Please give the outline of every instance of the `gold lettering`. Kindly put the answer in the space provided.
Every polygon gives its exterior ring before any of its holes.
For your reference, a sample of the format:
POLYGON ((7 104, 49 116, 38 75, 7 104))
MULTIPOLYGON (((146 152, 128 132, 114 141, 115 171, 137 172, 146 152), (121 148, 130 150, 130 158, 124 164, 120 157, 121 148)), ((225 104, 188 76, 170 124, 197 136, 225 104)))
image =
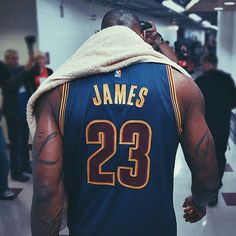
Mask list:
POLYGON ((148 92, 148 89, 146 87, 142 87, 140 90, 139 95, 139 99, 136 100, 136 103, 135 103, 138 108, 139 108, 143 107, 145 100, 144 96, 147 96, 148 92))
POLYGON ((127 103, 127 105, 131 105, 132 106, 133 105, 132 98, 136 96, 135 95, 134 90, 137 89, 137 86, 133 85, 131 85, 130 91, 127 103))
POLYGON ((113 104, 112 98, 110 92, 108 85, 109 84, 103 84, 103 90, 104 104, 113 104))
POLYGON ((117 84, 115 84, 115 99, 114 103, 117 104, 125 104, 126 102, 126 84, 121 84, 123 85, 117 84))
POLYGON ((99 92, 98 87, 97 85, 92 86, 94 87, 94 89, 96 97, 93 98, 93 102, 95 106, 97 106, 101 105, 102 101, 101 102, 101 97, 99 92))

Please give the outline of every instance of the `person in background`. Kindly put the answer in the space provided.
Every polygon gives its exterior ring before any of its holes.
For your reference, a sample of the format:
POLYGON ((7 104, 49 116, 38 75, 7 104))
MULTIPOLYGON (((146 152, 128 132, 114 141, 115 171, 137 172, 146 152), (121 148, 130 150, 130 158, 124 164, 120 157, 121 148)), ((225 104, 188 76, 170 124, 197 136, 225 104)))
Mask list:
MULTIPOLYGON (((7 154, 5 139, 3 133, 2 126, 1 128, 2 113, 0 108, 0 198, 3 199, 10 199, 14 197, 16 195, 11 191, 10 190, 8 184, 9 165, 9 162, 7 154)), ((0 67, 2 67, 2 63, 0 61, 0 67)), ((2 73, 4 73, 4 68, 3 69, 2 73)), ((8 72, 6 71, 5 71, 6 74, 8 72)))
POLYGON ((32 87, 34 91, 38 88, 45 79, 53 73, 52 69, 46 67, 47 59, 46 55, 43 53, 39 51, 36 55, 35 58, 35 65, 31 70, 29 73, 32 75, 30 75, 31 79, 32 87))
MULTIPOLYGON (((2 129, 1 124, 1 123, 0 124, 0 198, 9 199, 13 198, 15 195, 9 188, 8 183, 9 165, 9 161, 7 156, 7 152, 5 140, 2 129)), ((1 111, 0 112, 0 122, 1 122, 1 111)))
MULTIPOLYGON (((230 125, 231 111, 236 105, 236 87, 231 75, 217 69, 218 59, 215 54, 207 54, 203 59, 203 63, 202 68, 204 73, 195 80, 200 89, 204 96, 205 100, 205 115, 207 123, 212 134, 215 142, 216 150, 216 155, 218 163, 219 174, 219 178, 220 188, 223 185, 222 180, 225 168, 226 161, 225 154, 227 147, 230 129, 230 125)), ((218 202, 218 193, 212 200, 209 204, 209 206, 215 206, 218 202)))
POLYGON ((29 133, 28 126, 26 120, 26 107, 28 99, 32 92, 32 88, 27 75, 28 72, 32 66, 30 62, 24 67, 19 65, 19 56, 17 50, 10 49, 5 52, 5 63, 1 63, 0 78, 0 85, 2 89, 3 99, 3 113, 6 119, 8 130, 8 136, 11 144, 10 149, 11 171, 11 176, 13 180, 17 181, 24 182, 28 181, 29 177, 22 172, 30 173, 32 172, 29 160, 29 156, 28 143, 29 133))

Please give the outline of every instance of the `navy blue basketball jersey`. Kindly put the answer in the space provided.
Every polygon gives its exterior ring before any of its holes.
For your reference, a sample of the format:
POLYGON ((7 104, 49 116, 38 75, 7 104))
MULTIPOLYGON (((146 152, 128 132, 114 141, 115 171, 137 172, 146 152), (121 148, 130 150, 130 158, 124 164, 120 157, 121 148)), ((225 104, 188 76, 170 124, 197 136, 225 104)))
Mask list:
POLYGON ((181 130, 181 119, 177 101, 171 68, 163 64, 149 63, 142 63, 129 66, 113 72, 90 76, 72 81, 64 85, 61 104, 59 124, 63 134, 64 166, 64 181, 68 196, 68 225, 71 236, 176 236, 176 222, 173 205, 173 176, 175 157, 181 130))

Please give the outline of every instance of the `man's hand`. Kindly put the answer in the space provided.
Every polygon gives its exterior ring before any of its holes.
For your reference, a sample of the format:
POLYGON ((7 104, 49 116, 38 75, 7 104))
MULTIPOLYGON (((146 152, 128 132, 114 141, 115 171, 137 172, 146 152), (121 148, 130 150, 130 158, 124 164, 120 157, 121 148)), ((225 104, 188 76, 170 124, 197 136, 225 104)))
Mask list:
POLYGON ((150 22, 149 22, 152 26, 153 27, 145 30, 144 31, 144 41, 149 44, 153 47, 153 49, 158 51, 164 55, 168 58, 176 63, 178 63, 178 59, 176 54, 171 47, 170 48, 166 41, 164 41, 160 33, 159 34, 154 23, 150 22))
POLYGON ((149 22, 152 26, 152 28, 145 30, 144 31, 144 38, 145 42, 146 42, 152 46, 155 50, 158 49, 158 43, 160 40, 161 36, 157 31, 155 24, 151 22, 149 22))
POLYGON ((182 207, 184 208, 184 213, 183 217, 184 217, 186 222, 194 223, 202 219, 206 214, 206 208, 205 206, 200 208, 194 205, 193 201, 192 200, 192 196, 186 198, 184 203, 182 207))
POLYGON ((26 72, 30 71, 35 64, 35 63, 34 59, 30 59, 24 67, 24 68, 26 72))

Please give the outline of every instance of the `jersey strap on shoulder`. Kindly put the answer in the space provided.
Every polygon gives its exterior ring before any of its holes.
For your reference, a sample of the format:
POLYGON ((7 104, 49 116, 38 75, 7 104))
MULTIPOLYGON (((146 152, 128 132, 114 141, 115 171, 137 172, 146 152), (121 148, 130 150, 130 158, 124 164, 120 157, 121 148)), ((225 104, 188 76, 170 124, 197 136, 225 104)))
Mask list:
POLYGON ((173 74, 173 70, 172 70, 171 66, 167 65, 167 72, 169 84, 171 96, 173 106, 175 114, 177 126, 178 132, 180 136, 182 132, 182 120, 180 111, 178 103, 176 90, 174 80, 173 74))
POLYGON ((69 83, 65 83, 64 85, 63 83, 62 89, 62 93, 60 106, 59 117, 59 126, 61 133, 62 137, 64 134, 64 126, 65 114, 67 101, 69 89, 69 83))

